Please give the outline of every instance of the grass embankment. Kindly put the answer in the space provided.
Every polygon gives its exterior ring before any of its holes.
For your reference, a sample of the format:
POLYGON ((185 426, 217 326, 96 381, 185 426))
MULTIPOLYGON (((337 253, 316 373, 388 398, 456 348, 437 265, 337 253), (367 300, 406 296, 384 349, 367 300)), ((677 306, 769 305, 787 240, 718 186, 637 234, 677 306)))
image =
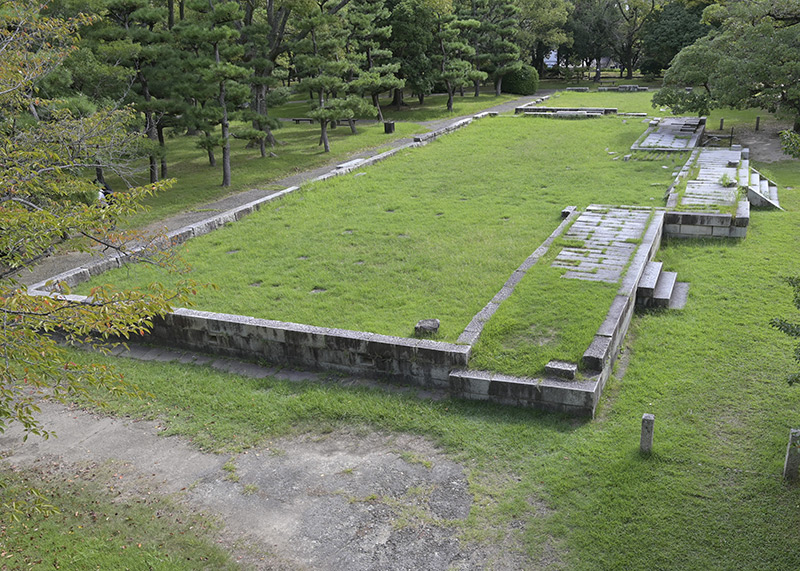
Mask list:
POLYGON ((214 544, 216 526, 200 515, 191 512, 178 502, 155 495, 123 496, 118 487, 120 477, 113 464, 101 465, 87 464, 63 473, 49 467, 22 472, 2 467, 3 497, 12 497, 33 487, 44 492, 60 512, 45 518, 40 515, 12 520, 8 513, 0 511, 0 569, 67 569, 71 570, 110 569, 231 570, 240 569, 225 550, 214 544))
MULTIPOLYGON (((460 528, 465 537, 493 540, 511 524, 519 528, 518 544, 535 557, 544 556, 551 566, 580 570, 641 569, 793 569, 800 566, 800 487, 785 485, 780 476, 789 428, 799 426, 800 390, 786 386, 785 377, 798 366, 791 359, 792 340, 767 325, 771 316, 797 317, 789 289, 779 277, 798 271, 800 255, 794 245, 800 229, 800 191, 781 188, 781 201, 788 212, 754 211, 747 239, 740 241, 672 241, 659 253, 667 268, 691 283, 689 302, 683 311, 657 311, 635 317, 626 352, 630 361, 624 379, 610 379, 597 420, 578 424, 556 416, 485 404, 450 401, 432 402, 370 390, 247 379, 190 366, 122 361, 117 363, 128 379, 156 395, 147 401, 114 401, 113 408, 125 413, 163 417, 170 433, 184 434, 203 447, 234 451, 279 434, 366 424, 376 429, 404 431, 427 435, 467 465, 476 502, 467 522, 460 528), (640 418, 645 411, 656 414, 654 453, 647 459, 638 454, 640 418)), ((800 188, 800 170, 795 162, 759 166, 781 184, 800 188)))
MULTIPOLYGON (((421 149, 411 150, 362 172, 308 186, 236 224, 189 242, 186 258, 194 268, 192 278, 217 284, 220 288, 199 293, 197 308, 308 324, 408 336, 419 319, 433 317, 441 319, 440 340, 455 341, 474 315, 496 294, 513 271, 558 226, 561 208, 571 203, 581 207, 594 203, 657 205, 670 181, 675 159, 625 162, 613 159, 626 151, 642 130, 641 124, 612 117, 582 122, 512 117, 484 120, 421 149)), ((134 288, 165 277, 143 267, 129 278, 122 272, 104 275, 101 281, 134 288)), ((573 315, 567 303, 562 315, 573 315)))

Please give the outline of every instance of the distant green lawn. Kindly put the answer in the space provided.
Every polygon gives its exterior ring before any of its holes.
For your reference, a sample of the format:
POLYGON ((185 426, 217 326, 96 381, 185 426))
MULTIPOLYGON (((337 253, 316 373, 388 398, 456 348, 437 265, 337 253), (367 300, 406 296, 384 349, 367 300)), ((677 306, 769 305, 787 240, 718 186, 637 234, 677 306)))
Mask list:
MULTIPOLYGON (((424 127, 412 124, 398 124, 393 135, 385 135, 383 127, 375 124, 358 126, 358 135, 352 135, 348 126, 342 126, 329 131, 331 152, 325 154, 319 144, 320 126, 288 123, 273 132, 279 143, 272 151, 278 156, 261 158, 258 148, 246 149, 247 141, 232 140, 232 185, 228 188, 222 188, 221 149, 216 149, 217 167, 211 167, 205 151, 196 147, 197 137, 178 136, 167 139, 168 176, 178 181, 172 188, 145 201, 148 210, 126 221, 127 226, 138 227, 218 199, 228 194, 258 188, 278 188, 271 184, 284 177, 345 159, 356 152, 381 145, 396 139, 428 131, 424 127)), ((121 182, 108 178, 114 191, 124 187, 121 182)), ((142 185, 148 181, 143 173, 135 182, 142 185)))
MULTIPOLYGON (((641 121, 625 121, 614 117, 577 122, 525 117, 504 117, 479 121, 424 148, 407 151, 362 172, 305 186, 301 191, 269 205, 240 222, 189 242, 186 255, 197 281, 216 283, 220 289, 201 291, 196 300, 199 309, 409 337, 417 320, 433 317, 441 320, 440 339, 454 342, 475 314, 496 294, 511 274, 560 223, 560 210, 571 203, 581 208, 592 203, 658 205, 683 154, 664 160, 617 160, 645 128, 641 121)), ((516 365, 535 375, 555 353, 577 361, 607 310, 583 300, 593 311, 571 311, 571 307, 591 291, 602 289, 604 300, 611 290, 599 284, 560 284, 559 273, 543 264, 526 279, 539 285, 522 287, 553 323, 569 315, 579 335, 556 335, 558 341, 516 365), (555 306, 552 298, 535 291, 554 287, 574 293, 555 306)), ((106 274, 98 280, 126 287, 144 287, 148 282, 168 279, 146 268, 106 274)), ((542 315, 532 311, 530 299, 512 326, 496 327, 497 336, 522 334, 542 315)), ((505 339, 500 346, 523 346, 517 339, 505 339)), ((505 302, 513 314, 515 297, 505 302)))
MULTIPOLYGON (((454 99, 454 107, 452 112, 448 112, 446 106, 447 96, 439 94, 426 96, 421 106, 417 98, 406 92, 403 106, 399 110, 391 105, 392 99, 387 96, 381 97, 381 106, 385 120, 418 122, 444 119, 475 114, 489 107, 517 99, 521 96, 505 93, 500 96, 496 96, 493 89, 483 88, 479 97, 475 98, 472 90, 465 90, 463 97, 457 93, 454 99)), ((297 118, 306 117, 313 104, 306 94, 296 94, 286 104, 270 109, 270 115, 277 118, 297 118)), ((378 116, 372 113, 361 118, 373 120, 378 116)))

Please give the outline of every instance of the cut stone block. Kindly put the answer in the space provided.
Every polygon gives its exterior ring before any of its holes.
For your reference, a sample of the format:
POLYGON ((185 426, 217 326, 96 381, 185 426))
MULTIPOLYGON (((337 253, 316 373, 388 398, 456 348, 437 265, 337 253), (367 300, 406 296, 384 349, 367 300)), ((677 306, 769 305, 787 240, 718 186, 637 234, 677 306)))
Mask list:
POLYGON ((689 283, 685 282, 676 282, 673 291, 673 293, 669 301, 668 308, 671 309, 683 309, 685 306, 688 300, 689 283))
POLYGON ((663 262, 650 262, 647 263, 639 283, 637 290, 638 295, 644 298, 648 298, 652 297, 659 277, 663 268, 663 262))
POLYGON ((418 322, 415 327, 415 335, 418 337, 430 336, 435 334, 439 331, 440 321, 437 319, 423 319, 418 322))
POLYGON ((545 368, 546 374, 570 380, 576 379, 575 378, 578 368, 577 364, 564 361, 552 360, 546 364, 545 368))
POLYGON ((654 291, 653 298, 653 304, 658 307, 668 307, 677 278, 677 272, 664 272, 662 271, 654 291))

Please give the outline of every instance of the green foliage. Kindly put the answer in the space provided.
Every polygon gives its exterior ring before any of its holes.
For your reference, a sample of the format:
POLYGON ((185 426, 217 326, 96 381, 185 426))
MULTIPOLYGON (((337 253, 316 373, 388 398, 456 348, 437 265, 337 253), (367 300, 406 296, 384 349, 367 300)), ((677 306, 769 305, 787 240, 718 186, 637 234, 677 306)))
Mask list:
POLYGON ((671 101, 679 108, 700 112, 713 108, 728 106, 738 108, 755 107, 784 114, 796 121, 800 118, 800 71, 796 64, 800 50, 800 8, 794 3, 777 12, 773 11, 773 1, 759 0, 755 2, 736 2, 714 8, 714 22, 719 26, 708 35, 682 50, 675 58, 664 79, 665 90, 654 98, 654 102, 671 101), (697 87, 690 93, 681 94, 682 87, 697 87), (703 89, 703 94, 695 94, 698 88, 703 89))
POLYGON ((505 77, 503 83, 503 91, 509 93, 520 95, 534 95, 538 89, 539 83, 539 75, 535 68, 524 64, 519 70, 509 72, 505 77))
MULTIPOLYGON (((784 318, 774 318, 770 321, 770 325, 789 336, 795 338, 800 338, 800 322, 796 322, 790 321, 784 318)), ((793 276, 784 278, 786 283, 793 289, 793 302, 795 307, 800 311, 800 277, 796 276, 793 276)), ((791 374, 788 378, 788 383, 791 385, 800 381, 800 372, 791 374)), ((800 342, 794 349, 794 359, 800 364, 800 342)))
MULTIPOLYGON (((62 295, 32 296, 13 277, 53 251, 53 247, 70 235, 84 238, 81 249, 98 244, 109 250, 126 253, 133 237, 111 231, 117 220, 137 211, 140 199, 167 186, 163 185, 129 190, 104 205, 85 197, 98 194, 96 184, 87 180, 87 168, 99 173, 105 168, 127 176, 130 162, 139 156, 141 135, 132 128, 137 114, 130 107, 101 109, 86 116, 74 116, 69 108, 50 107, 49 116, 17 121, 30 112, 34 85, 67 56, 74 27, 80 23, 42 17, 37 3, 20 2, 6 12, 6 23, 0 31, 0 85, 0 165, 0 256, 0 358, 0 433, 12 422, 20 422, 26 434, 48 435, 48 430, 37 422, 38 400, 45 396, 62 401, 86 392, 88 386, 98 386, 109 392, 130 390, 116 374, 102 366, 79 367, 68 360, 52 334, 59 333, 67 342, 84 341, 96 335, 105 339, 148 330, 154 316, 168 311, 171 301, 185 300, 190 286, 182 283, 172 293, 157 285, 138 292, 120 292, 98 287, 93 304, 81 303, 62 295)), ((151 245, 134 256, 168 265, 171 255, 159 253, 151 245)), ((65 284, 52 283, 54 290, 64 294, 71 293, 65 284)), ((39 100, 36 104, 46 108, 51 102, 39 100)))
POLYGON ((709 28, 701 23, 702 6, 691 8, 683 1, 673 1, 665 4, 649 15, 642 29, 643 54, 640 68, 643 73, 658 75, 665 69, 669 67, 671 61, 681 49, 693 43, 708 32, 709 28))
POLYGON ((785 130, 780 133, 782 147, 785 153, 796 158, 800 158, 800 134, 794 131, 785 130))

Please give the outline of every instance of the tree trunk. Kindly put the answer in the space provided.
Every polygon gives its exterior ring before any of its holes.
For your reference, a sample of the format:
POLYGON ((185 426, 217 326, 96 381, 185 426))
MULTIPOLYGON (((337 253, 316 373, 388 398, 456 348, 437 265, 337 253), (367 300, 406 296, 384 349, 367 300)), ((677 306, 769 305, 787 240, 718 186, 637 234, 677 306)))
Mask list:
POLYGON ((215 167, 216 165, 216 159, 215 154, 213 148, 208 147, 207 151, 208 159, 209 159, 209 163, 211 167, 215 167))
POLYGON ((324 147, 324 152, 329 153, 330 149, 327 130, 328 126, 328 122, 329 121, 325 120, 320 121, 321 125, 321 142, 324 147))
POLYGON ((404 105, 403 98, 404 92, 403 94, 403 89, 399 88, 395 88, 393 91, 393 98, 392 105, 396 107, 398 111, 404 105))
MULTIPOLYGON (((383 123, 384 119, 382 112, 379 101, 379 97, 377 93, 372 93, 372 102, 375 107, 377 111, 378 121, 383 123)), ((351 125, 352 127, 352 122, 351 125)))
POLYGON ((164 133, 162 124, 159 122, 157 126, 157 133, 159 144, 161 150, 160 163, 160 175, 161 179, 166 179, 168 175, 168 171, 166 155, 166 151, 164 133))
POLYGON ((479 97, 480 95, 480 81, 476 79, 477 80, 473 80, 474 90, 474 97, 479 97))
POLYGON ((219 101, 222 111, 221 126, 223 161, 222 167, 223 171, 222 187, 229 187, 231 183, 230 147, 229 132, 230 128, 226 103, 226 94, 225 83, 223 80, 219 87, 219 101))
POLYGON ((500 96, 502 92, 502 83, 503 77, 501 74, 499 77, 498 75, 495 85, 495 92, 496 96, 500 96))
POLYGON ((455 89, 453 85, 448 81, 446 81, 445 84, 448 96, 447 105, 447 111, 452 113, 453 109, 453 104, 455 89))
POLYGON ((424 100, 425 96, 423 93, 419 93, 421 94, 418 94, 418 98, 419 104, 420 106, 424 105, 424 100))
POLYGON ((167 0, 168 22, 168 29, 172 29, 174 26, 174 0, 167 0))

